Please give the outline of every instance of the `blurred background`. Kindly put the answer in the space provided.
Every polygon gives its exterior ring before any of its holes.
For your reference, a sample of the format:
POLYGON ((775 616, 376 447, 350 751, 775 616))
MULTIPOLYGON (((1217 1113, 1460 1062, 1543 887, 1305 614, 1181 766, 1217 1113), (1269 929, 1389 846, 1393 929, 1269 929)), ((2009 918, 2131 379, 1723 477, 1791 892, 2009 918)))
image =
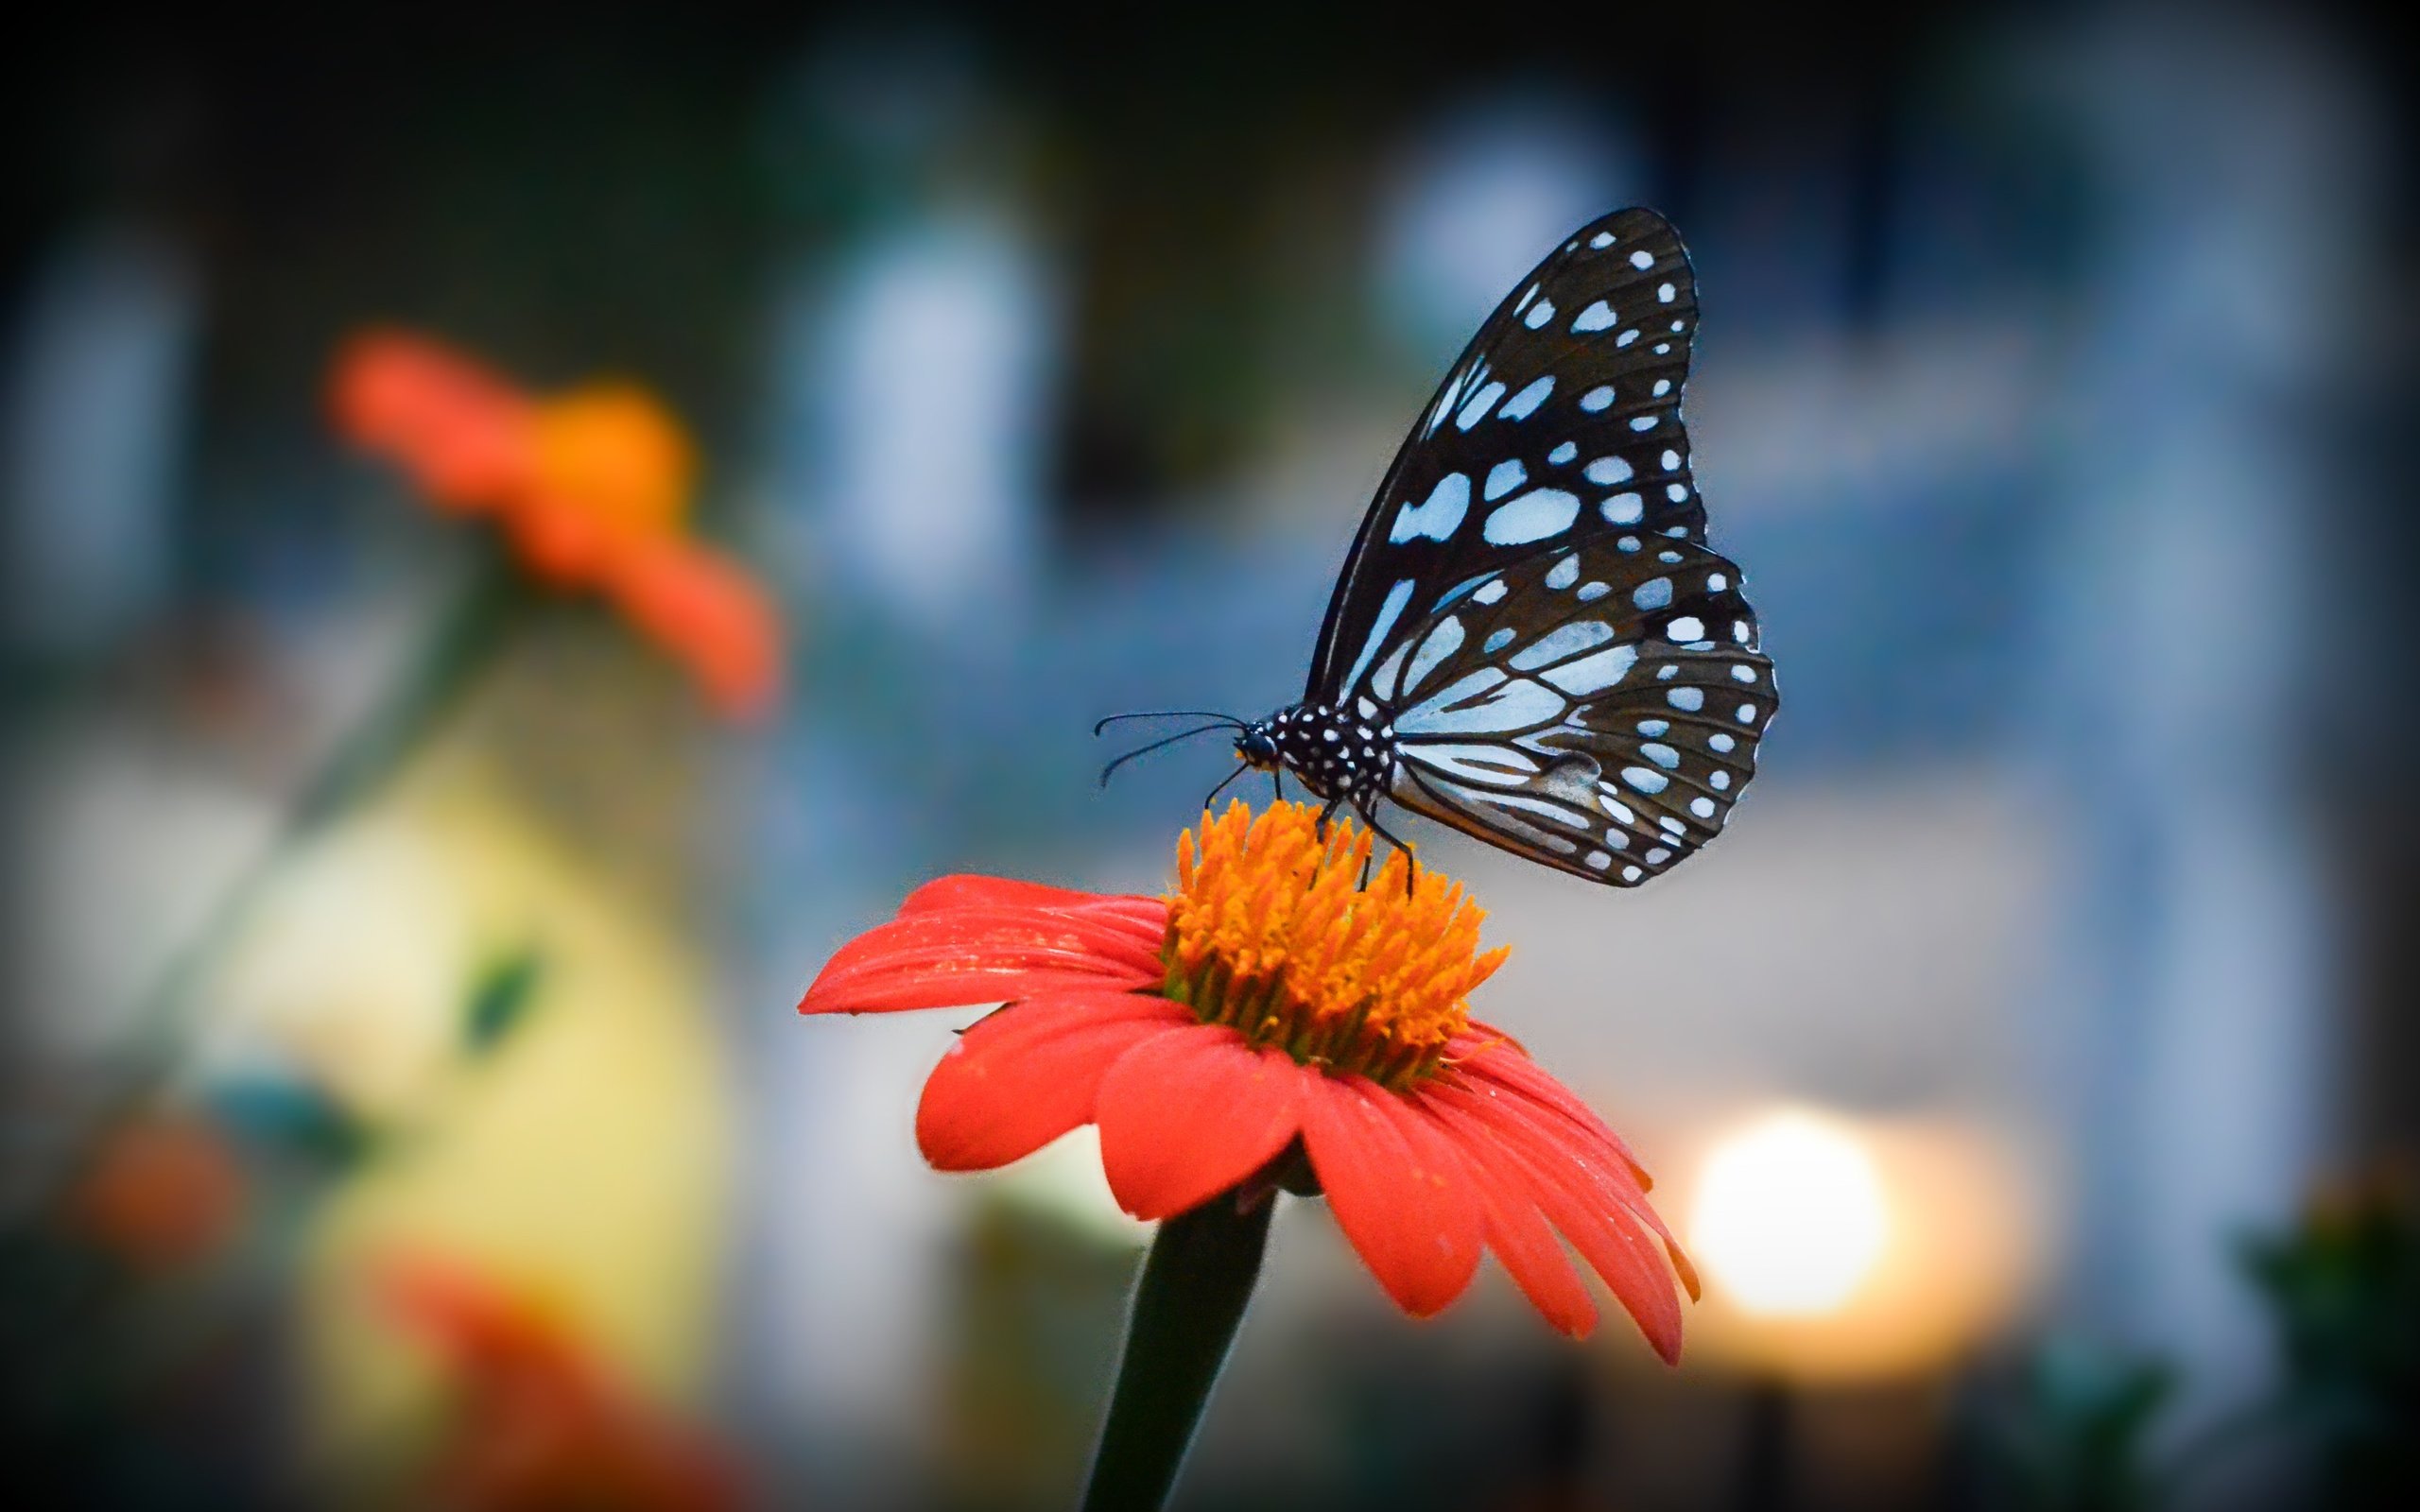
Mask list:
POLYGON ((921 1078, 972 1013, 802 1022, 790 1008, 830 951, 945 870, 1152 891, 1226 751, 1182 747, 1095 788, 1104 713, 1290 703, 1355 523, 1413 414, 1493 302, 1572 227, 1630 202, 1666 211, 1694 252, 1705 317, 1687 408, 1716 546, 1743 563, 1788 698, 1730 833, 1676 876, 1640 893, 1598 890, 1415 824, 1428 860, 1472 881, 1513 958, 1479 1004, 1634 1142, 1711 1277, 1677 1373, 1616 1323, 1576 1348, 1545 1330, 1493 1266, 1443 1319, 1408 1323, 1371 1286, 1318 1204, 1293 1203, 1180 1500, 1186 1507, 2358 1506, 2409 1479, 2419 1292, 2409 1212, 2420 813, 2410 783, 2415 276, 2410 57, 2352 9, 2069 4, 1774 18, 1748 6, 1409 17, 1234 5, 1193 22, 933 5, 750 9, 603 3, 579 8, 346 6, 278 28, 88 6, 0 60, 0 815, 5 843, 5 1424, 11 1459, 96 1505, 1068 1506, 1076 1497, 1146 1231, 1116 1213, 1080 1135, 992 1179, 929 1174, 910 1133, 921 1078), (537 594, 362 802, 297 834, 287 817, 501 550, 331 424, 328 367, 348 335, 381 322, 447 340, 540 397, 603 376, 641 385, 684 427, 699 467, 688 531, 752 572, 779 610, 789 673, 769 716, 730 722, 593 594, 537 594))

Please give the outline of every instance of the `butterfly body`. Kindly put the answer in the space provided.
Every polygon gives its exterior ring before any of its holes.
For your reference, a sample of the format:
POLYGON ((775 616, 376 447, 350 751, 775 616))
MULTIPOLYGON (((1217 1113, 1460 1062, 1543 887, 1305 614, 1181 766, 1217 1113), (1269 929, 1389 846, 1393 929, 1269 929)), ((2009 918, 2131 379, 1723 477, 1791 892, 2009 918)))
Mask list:
POLYGON ((1391 711, 1365 697, 1349 710, 1305 703, 1292 706, 1246 726, 1236 740, 1237 757, 1255 769, 1290 771, 1314 797, 1365 812, 1393 785, 1397 763, 1391 711))
POLYGON ((1335 590, 1302 701, 1237 730, 1236 753, 1248 767, 1290 773, 1332 809, 1348 805, 1374 826, 1381 798, 1514 852, 1588 880, 1633 886, 1665 870, 1719 833, 1746 782, 1778 696, 1737 566, 1709 546, 1680 407, 1697 318, 1695 278, 1677 233, 1654 212, 1632 208, 1585 226, 1518 284, 1478 332, 1413 427, 1373 501, 1335 590))

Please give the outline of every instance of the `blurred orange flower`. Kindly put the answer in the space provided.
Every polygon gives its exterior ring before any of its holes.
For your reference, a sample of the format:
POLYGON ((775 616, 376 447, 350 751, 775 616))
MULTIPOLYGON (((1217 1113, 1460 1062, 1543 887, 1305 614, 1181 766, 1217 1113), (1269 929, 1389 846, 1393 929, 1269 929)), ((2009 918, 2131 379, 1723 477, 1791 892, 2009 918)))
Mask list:
POLYGON ((614 1380, 562 1320, 539 1301, 455 1263, 416 1255, 390 1262, 381 1275, 383 1297, 403 1328, 438 1351, 460 1390, 450 1434, 429 1473, 425 1503, 466 1512, 717 1512, 741 1504, 736 1480, 725 1459, 697 1434, 635 1400, 614 1380))
POLYGON ((113 1130, 73 1194, 69 1208, 72 1223, 83 1236, 142 1270, 166 1270, 205 1258, 226 1242, 243 1214, 244 1180, 234 1155, 214 1125, 188 1114, 163 1114, 136 1119, 113 1130))
POLYGON ((335 364, 330 398, 337 425, 353 442, 398 461, 432 503, 450 512, 493 515, 531 575, 558 588, 600 592, 633 626, 683 663, 720 710, 737 717, 754 717, 769 708, 781 684, 780 622, 765 592, 740 565, 699 543, 686 530, 697 461, 683 429, 648 392, 632 385, 600 381, 543 400, 527 395, 465 353, 406 331, 372 330, 349 340, 335 364))

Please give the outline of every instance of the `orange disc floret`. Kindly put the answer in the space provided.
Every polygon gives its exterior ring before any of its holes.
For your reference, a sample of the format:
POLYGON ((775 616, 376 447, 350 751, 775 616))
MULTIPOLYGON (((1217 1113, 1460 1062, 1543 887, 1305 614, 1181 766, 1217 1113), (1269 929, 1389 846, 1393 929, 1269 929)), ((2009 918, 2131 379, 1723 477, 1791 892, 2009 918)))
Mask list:
POLYGON ((1219 816, 1204 814, 1199 843, 1187 831, 1178 848, 1178 891, 1169 900, 1166 995, 1191 1007, 1204 1022, 1232 1024, 1254 1046, 1276 1045, 1300 1063, 1367 1075, 1398 1087, 1436 1071, 1445 1046, 1469 1024, 1468 995, 1504 962, 1508 950, 1478 951, 1482 912, 1458 884, 1432 870, 1406 875, 1412 863, 1402 851, 1392 852, 1366 890, 1358 882, 1374 846, 1371 834, 1340 820, 1322 826, 1310 805, 1282 802, 1254 816, 1238 801, 1219 816))
POLYGON ((568 584, 596 581, 619 560, 678 537, 683 528, 696 470, 693 449, 680 425, 650 394, 626 383, 605 382, 588 385, 535 406, 530 432, 531 473, 527 497, 514 519, 518 542, 533 567, 568 584))

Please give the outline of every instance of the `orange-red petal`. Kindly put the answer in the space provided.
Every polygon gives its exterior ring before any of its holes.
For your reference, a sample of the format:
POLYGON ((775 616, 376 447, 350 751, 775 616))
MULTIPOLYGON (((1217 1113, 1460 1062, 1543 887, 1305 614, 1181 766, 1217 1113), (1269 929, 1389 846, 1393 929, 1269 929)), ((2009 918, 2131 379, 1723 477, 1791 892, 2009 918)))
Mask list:
POLYGON ((532 404, 501 377, 451 347, 400 331, 371 331, 351 339, 337 357, 329 398, 337 428, 355 443, 389 455, 410 472, 419 487, 440 504, 458 508, 493 508, 506 504, 525 484, 531 468, 532 404))
POLYGON ((751 576, 718 554, 668 540, 628 554, 614 562, 608 575, 608 589, 627 618, 685 666, 717 707, 728 716, 742 719, 759 718, 771 709, 782 681, 781 621, 771 603, 751 576))
POLYGON ((1110 1067, 1140 1043, 1176 1032, 1194 1022, 1187 1010, 1167 1000, 1136 994, 1088 992, 1021 1003, 989 1016, 961 1034, 926 1080, 917 1116, 917 1139, 928 1163, 943 1171, 988 1170, 1023 1158, 1094 1118, 1097 1091, 1110 1067))
POLYGON ((1662 1244, 1685 1290, 1695 1298, 1701 1290, 1695 1268, 1648 1198, 1646 1176, 1627 1151, 1568 1091, 1523 1058, 1508 1053, 1491 1053, 1484 1061, 1463 1065, 1452 1080, 1439 1084, 1438 1093, 1445 1098, 1466 1093, 1486 1102, 1486 1117, 1498 1124, 1517 1125, 1527 1137, 1550 1149, 1596 1186, 1602 1201, 1622 1211, 1662 1244), (1560 1094, 1563 1103, 1550 1107, 1489 1074, 1523 1069, 1536 1084, 1560 1094), (1569 1108, 1589 1115, 1593 1126, 1582 1129, 1572 1122, 1569 1108))
POLYGON ((1165 979, 1154 937, 1148 945, 1130 920, 1107 910, 1017 907, 972 907, 912 914, 858 936, 837 952, 801 1000, 802 1013, 890 1011, 981 1004, 1087 989, 1119 990, 1156 987, 1165 979))
POLYGON ((1440 1084, 1431 1091, 1433 1105, 1444 1119, 1463 1131, 1465 1144, 1492 1139, 1495 1145, 1485 1161, 1493 1171, 1520 1179, 1530 1199, 1595 1268, 1658 1353, 1668 1362, 1678 1361, 1683 1325, 1674 1280, 1651 1235, 1611 1188, 1604 1165, 1592 1164, 1584 1152, 1530 1123, 1516 1100, 1492 1100, 1440 1084))
POLYGON ((1306 1083, 1320 1078, 1273 1046, 1254 1051, 1232 1026, 1193 1024, 1137 1044, 1119 1058, 1100 1083, 1096 1111, 1105 1173, 1120 1206, 1140 1219, 1155 1220, 1186 1211, 1244 1180, 1281 1153, 1298 1133, 1306 1083))
POLYGON ((1492 1026, 1473 1021, 1468 1032, 1450 1045, 1446 1057, 1468 1075, 1502 1086, 1556 1111, 1609 1145, 1629 1169, 1642 1190, 1651 1190, 1653 1180, 1627 1145, 1582 1099, 1541 1068, 1506 1035, 1492 1026))
POLYGON ((1139 895, 1098 894, 1018 880, 974 874, 952 874, 925 884, 911 891, 899 906, 899 917, 962 907, 1028 907, 1039 909, 1095 909, 1132 918, 1144 926, 1149 938, 1156 942, 1165 932, 1167 910, 1164 900, 1139 895))
POLYGON ((1484 1222, 1471 1170, 1434 1125, 1413 1112, 1404 1098, 1360 1077, 1319 1076, 1304 1103, 1303 1132, 1307 1152, 1341 1229, 1385 1291, 1410 1314, 1426 1317, 1443 1309, 1464 1290, 1475 1271, 1484 1236, 1484 1222))
POLYGON ((1598 1311, 1552 1228, 1529 1194, 1527 1174, 1507 1158, 1496 1142, 1468 1125, 1465 1115, 1424 1099, 1418 1105, 1423 1114, 1436 1122, 1474 1173, 1485 1223, 1486 1240, 1518 1287, 1552 1327, 1575 1339, 1587 1337, 1598 1322, 1598 1311))

